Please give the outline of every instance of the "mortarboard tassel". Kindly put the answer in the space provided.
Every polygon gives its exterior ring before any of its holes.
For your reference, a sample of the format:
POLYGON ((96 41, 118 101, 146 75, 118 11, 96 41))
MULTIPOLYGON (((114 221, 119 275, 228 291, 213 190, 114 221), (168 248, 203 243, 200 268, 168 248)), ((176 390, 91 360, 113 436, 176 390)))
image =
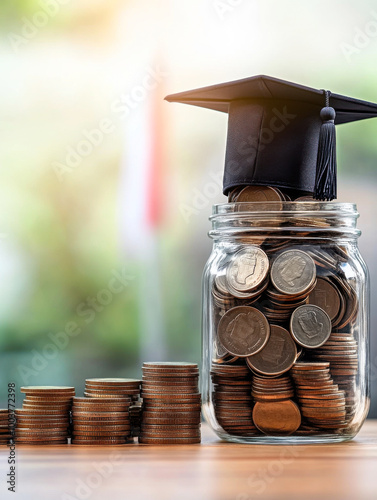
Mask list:
POLYGON ((315 186, 314 191, 314 198, 318 200, 326 200, 330 201, 337 197, 337 193, 336 184, 337 186, 336 173, 337 168, 336 161, 336 141, 335 120, 336 114, 334 108, 329 106, 329 100, 330 92, 325 90, 326 100, 326 106, 321 109, 320 116, 322 120, 322 124, 320 130, 317 161, 315 186))

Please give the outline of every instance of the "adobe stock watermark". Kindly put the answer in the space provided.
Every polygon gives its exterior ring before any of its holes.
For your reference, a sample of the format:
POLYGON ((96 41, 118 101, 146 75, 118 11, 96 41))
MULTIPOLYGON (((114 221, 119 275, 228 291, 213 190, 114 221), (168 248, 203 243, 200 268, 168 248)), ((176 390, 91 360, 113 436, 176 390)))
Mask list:
MULTIPOLYGON (((240 141, 237 147, 238 158, 228 161, 225 166, 225 172, 231 172, 233 177, 237 178, 237 175, 242 173, 243 178, 248 167, 252 168, 257 156, 257 152, 261 152, 273 142, 277 135, 284 131, 298 116, 290 112, 285 104, 281 109, 273 108, 271 117, 266 125, 261 129, 258 137, 249 135, 246 139, 240 141)), ((196 188, 192 190, 191 202, 180 203, 178 208, 185 222, 189 223, 193 215, 199 215, 201 211, 209 206, 212 200, 222 192, 222 172, 210 172, 209 176, 210 180, 206 182, 202 188, 196 188)))
POLYGON ((218 196, 222 191, 222 177, 223 175, 221 171, 216 172, 212 170, 209 174, 209 180, 205 182, 201 188, 194 188, 191 193, 192 196, 190 202, 186 203, 180 203, 178 207, 180 213, 185 222, 189 223, 193 215, 198 216, 201 212, 201 211, 210 206, 212 200, 218 196))
POLYGON ((125 458, 125 454, 115 453, 114 451, 106 460, 99 462, 92 462, 92 470, 83 477, 76 478, 73 486, 74 490, 73 494, 65 492, 61 493, 61 500, 86 500, 90 498, 94 492, 98 490, 104 482, 110 478, 116 468, 124 462, 125 458))
POLYGON ((365 23, 363 27, 355 26, 353 36, 351 43, 344 42, 340 44, 340 48, 344 56, 349 63, 354 56, 358 55, 372 43, 377 37, 377 12, 371 10, 369 20, 365 23))
POLYGON ((88 297, 76 307, 76 311, 77 320, 67 322, 61 331, 54 333, 47 333, 48 341, 41 350, 33 349, 31 352, 31 360, 28 365, 20 364, 17 367, 18 373, 25 385, 30 385, 30 381, 48 367, 50 363, 54 361, 60 353, 66 349, 70 343, 72 338, 74 338, 81 334, 83 326, 91 324, 95 319, 105 308, 111 304, 115 297, 124 291, 135 277, 129 274, 125 268, 121 271, 113 270, 111 278, 105 287, 98 291, 95 296, 88 297))
POLYGON ((22 26, 19 33, 11 32, 8 35, 8 39, 14 52, 18 53, 23 48, 28 45, 30 41, 34 39, 42 29, 43 29, 49 24, 50 20, 59 14, 62 7, 73 1, 71 0, 41 0, 38 2, 40 8, 30 17, 23 16, 21 19, 22 26))
POLYGON ((63 161, 53 161, 51 165, 59 181, 62 182, 67 174, 77 170, 85 159, 101 146, 107 136, 111 135, 115 131, 120 120, 123 120, 145 100, 150 92, 154 90, 169 74, 159 66, 146 68, 145 74, 139 83, 131 88, 127 93, 123 93, 110 104, 109 116, 104 117, 98 122, 94 128, 82 130, 80 139, 75 144, 67 145, 65 149, 65 157, 63 161))
POLYGON ((243 3, 244 3, 244 0, 213 0, 213 6, 218 16, 221 20, 225 19, 228 15, 232 13, 237 7, 243 3))
POLYGON ((284 472, 288 466, 292 464, 300 455, 300 446, 285 446, 282 447, 278 458, 269 461, 267 465, 259 468, 254 472, 251 473, 247 480, 248 491, 240 493, 236 496, 236 500, 250 500, 255 499, 255 495, 261 495, 266 492, 266 491, 271 484, 284 474, 284 472))

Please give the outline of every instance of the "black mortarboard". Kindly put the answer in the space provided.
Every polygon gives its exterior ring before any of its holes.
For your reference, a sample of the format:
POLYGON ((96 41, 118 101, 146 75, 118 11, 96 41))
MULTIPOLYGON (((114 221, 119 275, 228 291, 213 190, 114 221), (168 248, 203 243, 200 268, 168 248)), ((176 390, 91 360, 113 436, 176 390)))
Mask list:
POLYGON ((303 86, 267 76, 256 76, 245 79, 211 86, 167 96, 166 101, 184 103, 228 113, 228 130, 223 188, 224 195, 235 186, 246 185, 265 185, 294 190, 299 194, 312 193, 316 199, 329 200, 336 198, 336 174, 335 125, 377 116, 377 104, 367 102, 303 86))

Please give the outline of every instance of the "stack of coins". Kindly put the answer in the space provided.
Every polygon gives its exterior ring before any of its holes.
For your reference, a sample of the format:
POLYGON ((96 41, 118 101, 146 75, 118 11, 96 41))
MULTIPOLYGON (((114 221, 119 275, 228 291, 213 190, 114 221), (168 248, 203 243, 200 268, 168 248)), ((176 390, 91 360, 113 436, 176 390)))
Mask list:
POLYGON ((295 394, 291 378, 287 375, 281 376, 277 378, 265 377, 255 375, 253 378, 252 389, 252 394, 253 398, 256 403, 253 410, 253 420, 257 428, 265 434, 272 435, 276 434, 281 435, 287 435, 291 434, 297 430, 301 423, 301 415, 298 407, 292 400, 295 394))
POLYGON ((140 398, 140 387, 141 381, 136 379, 120 378, 94 378, 90 379, 86 379, 84 396, 88 397, 99 398, 103 397, 108 398, 113 397, 117 398, 127 396, 136 401, 140 398))
POLYGON ((345 394, 346 400, 346 421, 351 421, 356 411, 356 379, 358 368, 358 345, 352 333, 340 333, 332 332, 328 341, 315 351, 314 358, 318 360, 326 360, 330 362, 330 369, 333 380, 345 394))
POLYGON ((308 422, 318 428, 339 430, 347 426, 345 418, 346 416, 345 399, 344 392, 340 390, 331 377, 328 362, 303 362, 294 364, 291 370, 291 374, 294 380, 297 396, 302 414, 308 422))
POLYGON ((72 444, 85 445, 105 445, 125 444, 130 436, 131 430, 129 411, 132 399, 128 396, 121 396, 117 397, 113 395, 109 397, 102 396, 96 398, 80 397, 73 398, 72 418, 73 432, 72 444))
POLYGON ((213 396, 215 415, 218 422, 225 431, 238 436, 252 436, 258 433, 252 418, 252 399, 251 395, 252 379, 252 374, 246 365, 232 365, 212 363, 211 374, 214 391, 213 396))
POLYGON ((253 378, 252 387, 252 395, 255 401, 264 402, 272 402, 281 401, 294 398, 294 389, 291 378, 286 375, 277 378, 265 377, 255 375, 253 378))
POLYGON ((31 386, 27 387, 21 387, 21 392, 26 394, 22 409, 15 410, 17 422, 15 432, 15 442, 19 444, 67 444, 69 436, 70 412, 75 391, 74 387, 48 386, 31 386))
POLYGON ((200 423, 201 397, 198 387, 199 370, 197 364, 180 362, 149 362, 143 364, 142 390, 143 408, 141 430, 139 442, 145 444, 187 444, 200 443, 200 423))
POLYGON ((0 445, 4 445, 8 444, 12 436, 9 427, 9 411, 6 409, 1 409, 0 412, 0 445))
POLYGON ((84 395, 88 397, 100 398, 103 397, 116 397, 130 396, 132 403, 129 409, 130 414, 131 432, 131 437, 137 437, 140 431, 141 409, 140 388, 141 380, 125 378, 96 378, 92 379, 86 379, 85 390, 84 395))

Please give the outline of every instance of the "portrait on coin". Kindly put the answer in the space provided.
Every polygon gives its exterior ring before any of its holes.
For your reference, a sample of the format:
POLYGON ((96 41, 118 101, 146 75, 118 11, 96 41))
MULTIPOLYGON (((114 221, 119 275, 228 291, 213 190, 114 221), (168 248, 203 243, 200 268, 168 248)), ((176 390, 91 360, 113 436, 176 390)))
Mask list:
POLYGON ((247 254, 242 255, 239 259, 234 265, 234 269, 232 272, 234 280, 238 283, 243 285, 247 284, 247 279, 254 275, 257 263, 257 257, 256 252, 250 252, 247 254))
POLYGON ((301 278, 305 269, 306 265, 305 259, 300 256, 295 256, 292 258, 287 260, 281 264, 279 269, 281 277, 286 283, 292 287, 295 286, 295 280, 301 278))

